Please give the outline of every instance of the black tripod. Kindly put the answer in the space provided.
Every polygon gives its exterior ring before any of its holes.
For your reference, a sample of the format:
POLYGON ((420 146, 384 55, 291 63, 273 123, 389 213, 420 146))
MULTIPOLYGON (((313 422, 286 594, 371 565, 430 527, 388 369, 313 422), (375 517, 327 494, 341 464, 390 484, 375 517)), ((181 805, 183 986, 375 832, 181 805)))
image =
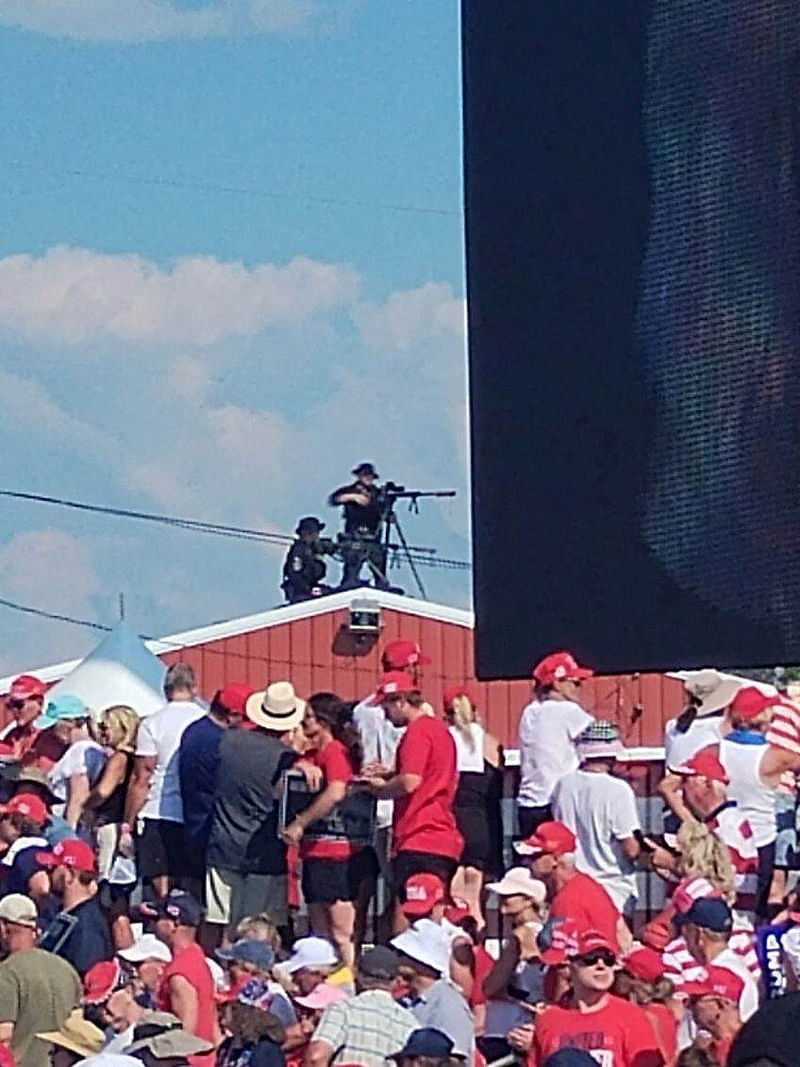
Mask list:
MULTIPOLYGON (((395 487, 393 483, 387 483, 383 491, 383 520, 384 524, 383 539, 384 556, 388 560, 389 551, 403 553, 422 599, 427 599, 427 594, 410 548, 395 510, 397 499, 409 499, 409 511, 419 514, 419 497, 454 497, 457 491, 408 491, 403 487, 395 487), (399 545, 392 543, 392 529, 396 532, 399 545)), ((435 549, 426 550, 414 548, 414 551, 427 551, 433 554, 435 549)), ((380 576, 388 585, 388 580, 385 574, 380 576)))

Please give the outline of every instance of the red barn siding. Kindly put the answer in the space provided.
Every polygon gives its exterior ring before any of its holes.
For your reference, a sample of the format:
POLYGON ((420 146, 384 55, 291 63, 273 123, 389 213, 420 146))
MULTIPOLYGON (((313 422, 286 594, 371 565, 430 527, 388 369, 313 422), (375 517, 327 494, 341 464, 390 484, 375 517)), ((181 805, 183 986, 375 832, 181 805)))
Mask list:
MULTIPOLYGON (((332 690, 346 699, 360 699, 372 690, 380 672, 380 648, 400 636, 417 641, 434 662, 422 671, 424 693, 438 711, 446 686, 465 681, 473 690, 487 726, 507 747, 515 747, 519 714, 530 698, 531 685, 524 681, 479 683, 474 676, 473 634, 470 628, 383 608, 380 641, 365 640, 362 650, 336 651, 337 636, 349 618, 346 610, 323 613, 168 653, 161 657, 169 664, 180 658, 192 664, 200 676, 202 693, 207 699, 227 680, 242 680, 260 688, 273 680, 290 679, 300 694, 307 696, 316 691, 332 690)), ((582 702, 595 715, 618 723, 628 746, 659 746, 663 740, 663 723, 682 709, 682 685, 658 674, 595 678, 584 684, 582 702)))
MULTIPOLYGON (((467 683, 474 693, 485 724, 508 747, 516 747, 518 722, 522 708, 530 700, 531 684, 525 681, 479 683, 474 676, 473 630, 467 626, 395 607, 382 607, 380 640, 368 636, 356 642, 346 629, 349 617, 347 608, 321 609, 315 614, 283 621, 277 611, 264 627, 164 652, 161 658, 167 665, 183 659, 199 673, 201 693, 208 700, 226 681, 244 681, 260 689, 271 681, 289 679, 303 697, 320 690, 332 690, 348 700, 359 699, 371 692, 380 673, 380 649, 398 636, 417 641, 433 661, 422 673, 424 694, 437 710, 441 709, 443 689, 454 683, 467 683)), ((592 679, 584 685, 582 701, 595 716, 618 722, 628 747, 662 745, 664 722, 682 709, 682 685, 661 675, 633 675, 592 679)), ((442 610, 432 608, 432 616, 442 610)))

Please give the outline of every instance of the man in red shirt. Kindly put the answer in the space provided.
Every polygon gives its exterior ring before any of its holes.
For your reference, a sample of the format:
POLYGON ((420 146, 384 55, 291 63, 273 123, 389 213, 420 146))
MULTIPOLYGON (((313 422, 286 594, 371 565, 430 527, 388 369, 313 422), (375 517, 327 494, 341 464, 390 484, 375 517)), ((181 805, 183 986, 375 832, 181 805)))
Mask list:
POLYGON ((583 930, 568 951, 572 993, 565 1007, 553 1005, 545 1009, 537 1019, 528 1059, 528 1067, 541 1067, 550 1056, 562 1049, 569 1048, 587 1051, 601 1067, 663 1067, 664 1061, 651 1023, 640 1006, 613 996, 610 991, 615 975, 616 953, 613 943, 597 930, 583 930))
POLYGON ((529 863, 533 874, 546 884, 550 903, 549 916, 553 919, 573 919, 583 928, 599 930, 616 951, 621 936, 626 945, 630 942, 630 935, 620 913, 606 890, 591 877, 578 871, 575 866, 576 837, 567 826, 560 822, 551 821, 540 824, 537 831, 526 840, 514 846, 520 855, 530 857, 529 863))
MULTIPOLYGON (((217 1046, 221 1043, 213 980, 203 951, 197 941, 197 931, 202 919, 202 908, 189 893, 175 889, 157 906, 156 935, 172 950, 173 958, 163 971, 156 995, 158 1010, 172 1013, 178 1017, 186 1031, 217 1046)), ((194 1067, 214 1067, 215 1055, 214 1051, 187 1057, 194 1067)))
POLYGON ((0 742, 9 746, 11 755, 17 760, 21 760, 31 747, 40 730, 33 724, 42 714, 47 685, 33 675, 21 675, 13 681, 5 702, 7 708, 15 718, 0 731, 0 742))
MULTIPOLYGON (((395 895, 402 898, 404 885, 411 875, 423 872, 436 874, 448 888, 464 845, 452 811, 458 780, 455 743, 443 721, 426 714, 424 702, 413 678, 404 672, 394 671, 384 675, 374 698, 394 726, 407 728, 397 750, 395 770, 367 779, 376 798, 395 800, 393 820, 393 858, 392 871, 395 895)), ((394 927, 397 933, 409 925, 398 903, 395 909, 394 927)))

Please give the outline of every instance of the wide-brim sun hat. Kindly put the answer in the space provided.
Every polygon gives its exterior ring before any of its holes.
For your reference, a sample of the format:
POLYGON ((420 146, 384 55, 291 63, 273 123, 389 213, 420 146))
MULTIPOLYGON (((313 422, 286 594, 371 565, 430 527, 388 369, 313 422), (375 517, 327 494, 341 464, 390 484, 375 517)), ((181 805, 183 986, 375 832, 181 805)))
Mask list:
POLYGON ((105 1039, 103 1031, 98 1028, 84 1017, 82 1011, 78 1009, 68 1016, 59 1030, 35 1033, 38 1039, 68 1050, 83 1058, 99 1053, 103 1046, 105 1039))
POLYGON ((538 905, 542 905, 546 899, 546 886, 541 880, 534 878, 527 867, 515 867, 508 870, 500 881, 486 884, 485 888, 501 897, 519 895, 529 898, 538 905))
POLYGON ((722 711, 730 705, 740 690, 746 686, 755 686, 767 695, 777 694, 777 690, 772 686, 710 668, 704 669, 668 672, 667 676, 681 681, 688 695, 694 700, 697 717, 702 717, 722 711))
POLYGON ((264 729, 283 732, 296 728, 302 721, 306 707, 306 702, 297 696, 293 686, 290 682, 275 682, 262 691, 258 691, 252 694, 245 705, 245 714, 253 724, 264 729))

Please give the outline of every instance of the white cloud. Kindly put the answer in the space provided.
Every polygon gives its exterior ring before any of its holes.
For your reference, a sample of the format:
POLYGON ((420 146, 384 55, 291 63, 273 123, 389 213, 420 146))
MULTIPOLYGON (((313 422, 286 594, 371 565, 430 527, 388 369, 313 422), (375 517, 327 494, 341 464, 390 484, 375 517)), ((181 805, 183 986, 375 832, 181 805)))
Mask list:
POLYGON ((61 448, 67 447, 82 451, 100 451, 108 455, 116 452, 116 446, 107 436, 87 423, 65 411, 38 382, 0 369, 0 407, 17 427, 27 426, 27 431, 49 438, 61 448))
POLYGON ((202 38, 299 33, 339 19, 355 6, 355 0, 200 0, 192 7, 167 0, 0 0, 0 24, 47 35, 89 41, 109 41, 132 43, 165 40, 175 38, 202 38))
POLYGON ((296 257, 283 267, 265 263, 249 269, 240 262, 222 262, 208 255, 180 258, 169 271, 137 255, 104 255, 87 249, 59 246, 37 258, 22 254, 0 258, 0 326, 27 340, 49 340, 71 345, 111 339, 137 344, 176 344, 206 347, 228 338, 252 336, 270 327, 298 325, 353 302, 360 282, 356 271, 348 266, 320 263, 305 257, 296 257))
POLYGON ((373 347, 382 349, 391 348, 406 352, 421 342, 433 340, 456 340, 463 343, 466 327, 466 308, 464 299, 456 298, 450 284, 430 282, 417 289, 395 292, 381 305, 366 301, 353 310, 353 320, 364 342, 373 347))

